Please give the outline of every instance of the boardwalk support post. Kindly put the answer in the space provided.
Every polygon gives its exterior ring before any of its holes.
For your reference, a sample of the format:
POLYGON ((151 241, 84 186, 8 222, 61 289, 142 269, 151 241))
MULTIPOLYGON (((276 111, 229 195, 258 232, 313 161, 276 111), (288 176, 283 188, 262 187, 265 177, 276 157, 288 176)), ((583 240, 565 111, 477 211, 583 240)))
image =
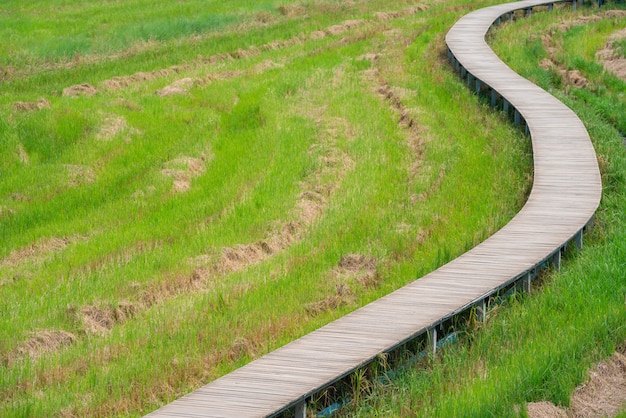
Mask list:
POLYGON ((525 293, 530 294, 531 292, 531 273, 532 272, 528 271, 523 279, 523 289, 525 293))
POLYGON ((548 7, 549 12, 550 11, 553 11, 553 3, 550 3, 548 7))
POLYGON ((559 270, 560 272, 561 260, 561 248, 559 248, 556 252, 553 257, 553 263, 558 272, 559 270))
POLYGON ((480 304, 479 309, 479 318, 481 323, 484 324, 486 323, 487 315, 487 306, 486 299, 483 299, 480 304))
POLYGON ((514 114, 514 124, 515 126, 519 126, 520 124, 521 115, 517 109, 515 109, 514 114))
POLYGON ((435 326, 428 331, 429 347, 432 351, 432 358, 434 359, 436 355, 437 343, 437 326, 435 326))
POLYGON ((477 77, 476 79, 476 86, 475 84, 476 93, 479 94, 481 90, 481 82, 477 77))
POLYGON ((306 418, 306 402, 307 401, 303 400, 295 406, 295 418, 306 418))
POLYGON ((505 99, 503 99, 503 109, 504 113, 508 115, 509 111, 509 106, 510 106, 509 102, 505 99))
POLYGON ((496 90, 492 88, 491 91, 491 107, 495 107, 497 102, 497 94, 496 90))
POLYGON ((576 246, 579 250, 582 249, 583 245, 583 229, 579 230, 575 236, 575 244, 576 246))

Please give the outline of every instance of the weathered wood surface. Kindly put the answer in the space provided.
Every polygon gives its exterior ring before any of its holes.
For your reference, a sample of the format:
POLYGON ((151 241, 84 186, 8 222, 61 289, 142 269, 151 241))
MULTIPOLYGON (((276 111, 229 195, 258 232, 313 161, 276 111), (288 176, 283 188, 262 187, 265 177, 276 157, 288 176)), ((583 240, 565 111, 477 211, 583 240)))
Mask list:
POLYGON ((506 284, 518 279, 561 250, 566 243, 573 239, 592 218, 601 198, 601 181, 594 150, 584 126, 573 112, 554 97, 518 75, 497 58, 483 38, 493 22, 506 13, 548 3, 530 0, 481 9, 463 17, 449 31, 446 40, 452 55, 465 70, 495 90, 520 112, 531 133, 534 157, 534 181, 532 191, 525 206, 505 227, 481 244, 437 270, 378 300, 266 355, 227 375, 152 413, 149 417, 256 417, 272 415, 302 402, 313 394, 376 358, 379 353, 389 351, 419 335, 459 312, 480 302, 506 284))

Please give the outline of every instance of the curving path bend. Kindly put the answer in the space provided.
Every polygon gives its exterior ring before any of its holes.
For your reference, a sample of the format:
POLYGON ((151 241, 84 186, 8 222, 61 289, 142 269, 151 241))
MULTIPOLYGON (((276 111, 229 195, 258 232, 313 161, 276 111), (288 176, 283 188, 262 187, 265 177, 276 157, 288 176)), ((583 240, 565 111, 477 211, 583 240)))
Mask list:
POLYGON ((527 0, 480 9, 465 16, 451 28, 446 38, 451 60, 473 86, 490 92, 494 104, 502 103, 505 109, 513 112, 516 123, 525 123, 531 136, 534 156, 534 179, 532 191, 525 206, 505 227, 476 247, 435 271, 378 300, 260 358, 148 415, 152 417, 254 417, 274 415, 295 407, 295 417, 305 417, 306 401, 314 394, 372 361, 381 353, 388 352, 427 332, 435 344, 438 329, 444 321, 475 306, 483 307, 491 295, 512 283, 523 282, 526 288, 539 269, 549 261, 559 265, 561 252, 571 240, 581 247, 583 230, 592 219, 601 197, 601 179, 593 147, 583 124, 571 110, 551 95, 514 72, 499 59, 487 45, 484 38, 490 27, 516 10, 530 11, 535 6, 553 4, 544 0, 527 0))

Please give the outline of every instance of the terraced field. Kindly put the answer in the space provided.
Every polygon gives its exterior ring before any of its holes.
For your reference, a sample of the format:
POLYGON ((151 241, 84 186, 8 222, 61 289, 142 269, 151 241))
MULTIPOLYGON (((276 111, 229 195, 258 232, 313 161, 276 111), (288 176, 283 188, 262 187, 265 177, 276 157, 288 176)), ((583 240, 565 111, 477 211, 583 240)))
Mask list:
POLYGON ((59 1, 5 2, 0 7, 0 36, 11 41, 0 46, 0 328, 0 416, 88 416, 141 415, 428 272, 481 241, 505 223, 523 203, 531 177, 528 139, 466 90, 448 66, 443 41, 446 29, 461 15, 488 2, 342 1, 188 2, 154 6, 145 1, 76 3, 59 1))

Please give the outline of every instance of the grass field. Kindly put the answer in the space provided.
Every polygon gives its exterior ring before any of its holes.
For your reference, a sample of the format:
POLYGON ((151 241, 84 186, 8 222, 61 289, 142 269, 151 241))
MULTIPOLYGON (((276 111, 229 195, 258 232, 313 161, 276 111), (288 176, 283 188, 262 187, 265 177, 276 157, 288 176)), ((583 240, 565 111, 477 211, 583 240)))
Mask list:
MULTIPOLYGON (((157 6, 143 0, 85 2, 52 1, 3 2, 0 13, 0 52, 0 416, 136 416, 147 412, 430 271, 468 249, 502 226, 521 207, 531 182, 531 159, 528 139, 464 88, 446 62, 443 38, 448 27, 464 13, 492 2, 390 1, 186 1, 157 6)), ((596 239, 602 249, 621 213, 605 203, 596 239)), ((620 194, 619 158, 608 160, 606 173, 620 194)), ((611 155, 608 138, 602 155, 611 155)))

